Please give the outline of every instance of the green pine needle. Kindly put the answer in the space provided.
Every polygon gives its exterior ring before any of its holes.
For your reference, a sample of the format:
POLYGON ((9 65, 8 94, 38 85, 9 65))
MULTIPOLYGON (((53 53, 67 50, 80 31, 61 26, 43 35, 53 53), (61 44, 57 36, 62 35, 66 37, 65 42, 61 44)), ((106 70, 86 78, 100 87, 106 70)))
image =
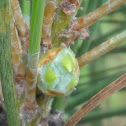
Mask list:
POLYGON ((44 13, 45 4, 45 0, 34 0, 33 2, 32 17, 31 23, 30 36, 29 50, 29 54, 30 52, 31 54, 39 52, 40 48, 41 34, 43 21, 44 13))

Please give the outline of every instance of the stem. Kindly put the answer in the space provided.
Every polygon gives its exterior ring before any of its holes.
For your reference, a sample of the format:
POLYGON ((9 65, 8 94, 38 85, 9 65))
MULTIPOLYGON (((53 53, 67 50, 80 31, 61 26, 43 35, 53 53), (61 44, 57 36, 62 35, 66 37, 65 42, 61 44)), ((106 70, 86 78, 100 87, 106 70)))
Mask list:
POLYGON ((125 87, 126 87, 126 74, 123 75, 113 82, 99 92, 95 95, 85 104, 71 117, 65 125, 66 126, 75 126, 86 114, 98 106, 99 104, 112 95, 116 92, 125 87))
POLYGON ((37 116, 39 111, 38 106, 36 100, 36 86, 38 71, 39 55, 40 45, 41 35, 43 19, 44 14, 45 0, 37 0, 33 1, 32 18, 31 24, 30 39, 29 47, 28 58, 27 64, 26 77, 26 82, 25 99, 24 105, 22 106, 20 115, 22 119, 27 120, 25 121, 32 122, 37 116))
POLYGON ((85 16, 83 16, 79 18, 73 20, 72 22, 73 22, 70 27, 69 29, 74 30, 75 30, 75 31, 83 28, 83 29, 87 28, 101 18, 106 15, 110 13, 121 6, 122 5, 126 2, 126 0, 109 0, 109 1, 97 9, 95 11, 91 12, 85 16))
POLYGON ((10 42, 10 19, 9 4, 9 0, 0 0, 0 20, 1 18, 0 25, 0 69, 1 81, 3 94, 4 98, 5 106, 6 109, 8 122, 9 126, 20 126, 19 115, 19 113, 16 104, 17 104, 16 97, 15 89, 14 84, 13 73, 13 69, 11 61, 11 57, 10 42))
POLYGON ((126 40, 126 31, 124 31, 114 37, 108 40, 95 48, 85 54, 78 58, 79 66, 82 67, 87 64, 99 57, 115 48, 119 45, 126 40))
POLYGON ((11 6, 13 14, 15 21, 19 34, 19 36, 24 45, 24 46, 27 50, 28 47, 29 41, 29 30, 27 25, 23 17, 23 15, 21 11, 20 4, 19 6, 19 1, 17 0, 10 0, 11 4, 11 6))

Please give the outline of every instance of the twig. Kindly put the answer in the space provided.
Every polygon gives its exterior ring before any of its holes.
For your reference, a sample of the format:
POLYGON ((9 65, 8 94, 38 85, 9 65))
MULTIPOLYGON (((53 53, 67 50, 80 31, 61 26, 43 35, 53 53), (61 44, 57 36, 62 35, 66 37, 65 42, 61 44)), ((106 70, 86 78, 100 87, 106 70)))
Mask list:
POLYGON ((110 13, 121 6, 122 5, 126 2, 126 0, 107 0, 109 1, 97 9, 95 11, 91 12, 85 16, 83 16, 79 18, 73 20, 71 26, 70 24, 70 28, 69 29, 73 30, 77 31, 75 30, 79 30, 83 28, 83 29, 87 28, 101 18, 106 15, 110 13))
POLYGON ((115 48, 119 45, 126 40, 126 31, 124 31, 114 37, 108 40, 95 48, 85 54, 78 58, 78 62, 80 67, 82 67, 87 64, 99 57, 104 54, 110 51, 115 48))
POLYGON ((30 40, 28 52, 28 59, 27 63, 26 78, 25 99, 24 103, 21 108, 20 115, 21 119, 24 120, 26 121, 24 122, 32 122, 37 116, 39 111, 38 106, 36 100, 36 85, 38 72, 39 56, 40 46, 41 34, 43 21, 44 13, 45 4, 45 0, 37 0, 33 2, 32 16, 30 32, 30 40))
POLYGON ((125 87, 126 87, 126 74, 123 75, 113 82, 99 92, 95 95, 85 104, 71 117, 65 125, 66 126, 75 126, 86 114, 92 110, 102 102, 116 92, 125 87))

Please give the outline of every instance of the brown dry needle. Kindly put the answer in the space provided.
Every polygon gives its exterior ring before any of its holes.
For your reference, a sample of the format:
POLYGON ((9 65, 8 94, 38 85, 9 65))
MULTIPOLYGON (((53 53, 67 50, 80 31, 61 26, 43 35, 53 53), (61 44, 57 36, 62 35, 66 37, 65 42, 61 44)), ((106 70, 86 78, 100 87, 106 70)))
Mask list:
POLYGON ((113 82, 104 88, 99 92, 95 95, 85 104, 72 116, 64 126, 74 126, 89 112, 95 108, 106 99, 112 95, 116 92, 125 87, 126 87, 126 74, 123 75, 113 82))

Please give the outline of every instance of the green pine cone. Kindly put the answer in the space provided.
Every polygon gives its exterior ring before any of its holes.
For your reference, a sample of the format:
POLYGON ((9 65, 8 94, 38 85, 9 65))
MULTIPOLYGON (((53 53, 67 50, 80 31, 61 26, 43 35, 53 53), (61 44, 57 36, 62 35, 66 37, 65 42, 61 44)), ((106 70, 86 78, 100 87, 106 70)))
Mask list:
POLYGON ((40 66, 38 72, 38 88, 44 92, 45 93, 49 95, 56 96, 61 96, 70 94, 74 88, 77 84, 79 80, 79 70, 78 63, 73 52, 68 48, 57 48, 59 49, 54 49, 50 50, 45 54, 42 57, 40 61, 40 66))

